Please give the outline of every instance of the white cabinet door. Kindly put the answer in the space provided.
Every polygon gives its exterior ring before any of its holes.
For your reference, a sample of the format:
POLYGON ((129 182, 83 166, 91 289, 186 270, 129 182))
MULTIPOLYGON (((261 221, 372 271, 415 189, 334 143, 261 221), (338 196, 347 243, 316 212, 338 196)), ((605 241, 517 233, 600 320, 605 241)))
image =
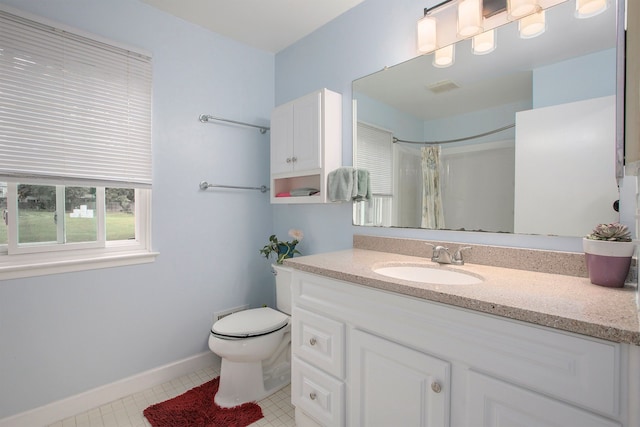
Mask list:
POLYGON ((561 402, 475 372, 468 372, 467 398, 468 402, 467 423, 468 427, 504 427, 508 426, 519 427, 620 427, 621 424, 561 402))
POLYGON ((449 426, 450 386, 450 364, 407 347, 358 330, 353 330, 351 335, 350 350, 350 372, 351 378, 349 414, 350 425, 354 427, 424 426, 433 427, 449 426))
POLYGON ((291 102, 275 108, 272 113, 271 120, 271 145, 270 149, 271 157, 271 173, 280 173, 292 171, 292 163, 294 136, 293 128, 294 114, 294 106, 291 102))
POLYGON ((293 140, 293 169, 296 171, 302 171, 321 168, 321 142, 322 134, 321 130, 322 116, 322 92, 315 92, 297 99, 294 103, 293 140))
POLYGON ((304 171, 321 168, 322 133, 321 129, 322 119, 322 92, 318 91, 277 107, 273 111, 271 119, 271 173, 283 173, 295 171, 304 171))

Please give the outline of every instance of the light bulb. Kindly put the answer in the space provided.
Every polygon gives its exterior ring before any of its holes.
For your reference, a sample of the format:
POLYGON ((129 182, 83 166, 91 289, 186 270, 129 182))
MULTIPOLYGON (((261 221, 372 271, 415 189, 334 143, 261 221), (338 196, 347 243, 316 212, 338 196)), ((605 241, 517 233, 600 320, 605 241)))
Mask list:
POLYGON ((541 9, 538 3, 538 0, 508 0, 507 5, 508 17, 513 20, 518 19, 527 15, 537 12, 541 9))
POLYGON ((427 53, 432 51, 436 49, 437 45, 436 30, 436 21, 435 17, 426 15, 418 21, 417 27, 418 47, 418 51, 423 53, 427 53))
POLYGON ((482 0, 460 0, 457 7, 458 15, 457 26, 458 30, 457 35, 464 38, 477 34, 482 31, 482 14, 483 4, 482 0))
POLYGON ((492 29, 477 35, 473 37, 472 42, 472 48, 474 54, 479 55, 487 54, 495 50, 496 46, 495 33, 495 29, 492 29))
POLYGON ((520 19, 519 24, 519 30, 521 38, 532 38, 538 36, 543 33, 546 29, 545 10, 540 11, 540 12, 526 16, 520 19))
POLYGON ((454 43, 445 47, 439 49, 435 51, 433 63, 434 67, 442 68, 451 66, 454 62, 454 43))
POLYGON ((576 9, 575 16, 578 18, 588 18, 599 14, 605 11, 608 7, 608 0, 576 0, 576 9))

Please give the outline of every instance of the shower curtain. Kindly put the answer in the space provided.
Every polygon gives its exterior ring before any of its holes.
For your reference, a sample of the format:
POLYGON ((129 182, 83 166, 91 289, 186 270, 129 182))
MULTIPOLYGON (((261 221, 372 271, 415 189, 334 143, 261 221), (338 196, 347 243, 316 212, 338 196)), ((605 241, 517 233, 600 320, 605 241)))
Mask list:
POLYGON ((423 146, 422 151, 423 198, 422 203, 422 228, 435 229, 442 229, 445 227, 441 193, 440 176, 440 158, 441 150, 439 145, 423 146))

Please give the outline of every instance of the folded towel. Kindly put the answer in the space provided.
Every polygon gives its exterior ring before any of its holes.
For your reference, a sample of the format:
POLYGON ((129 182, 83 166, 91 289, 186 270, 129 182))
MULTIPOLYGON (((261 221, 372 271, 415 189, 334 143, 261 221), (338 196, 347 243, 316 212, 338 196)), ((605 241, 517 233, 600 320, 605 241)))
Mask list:
POLYGON ((340 202, 356 200, 369 200, 371 196, 369 180, 369 171, 362 169, 357 169, 350 167, 341 167, 329 173, 327 185, 328 196, 331 201, 336 201, 340 202))
POLYGON ((292 197, 301 196, 310 196, 319 193, 319 190, 314 188, 304 187, 302 188, 293 189, 289 192, 292 197))
POLYGON ((290 192, 280 192, 282 193, 278 193, 277 192, 276 197, 289 197, 291 196, 290 192))
POLYGON ((364 169, 357 169, 357 188, 355 197, 353 199, 357 201, 364 200, 371 200, 371 191, 369 179, 369 171, 364 169))

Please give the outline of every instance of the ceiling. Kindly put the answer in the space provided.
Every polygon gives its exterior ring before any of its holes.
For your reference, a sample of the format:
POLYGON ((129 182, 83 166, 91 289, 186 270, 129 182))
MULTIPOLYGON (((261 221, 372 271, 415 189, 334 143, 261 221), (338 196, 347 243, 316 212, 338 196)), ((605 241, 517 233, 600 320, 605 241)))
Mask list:
POLYGON ((264 50, 275 53, 289 46, 365 0, 179 0, 141 0, 145 3, 190 22, 248 45, 264 50))

